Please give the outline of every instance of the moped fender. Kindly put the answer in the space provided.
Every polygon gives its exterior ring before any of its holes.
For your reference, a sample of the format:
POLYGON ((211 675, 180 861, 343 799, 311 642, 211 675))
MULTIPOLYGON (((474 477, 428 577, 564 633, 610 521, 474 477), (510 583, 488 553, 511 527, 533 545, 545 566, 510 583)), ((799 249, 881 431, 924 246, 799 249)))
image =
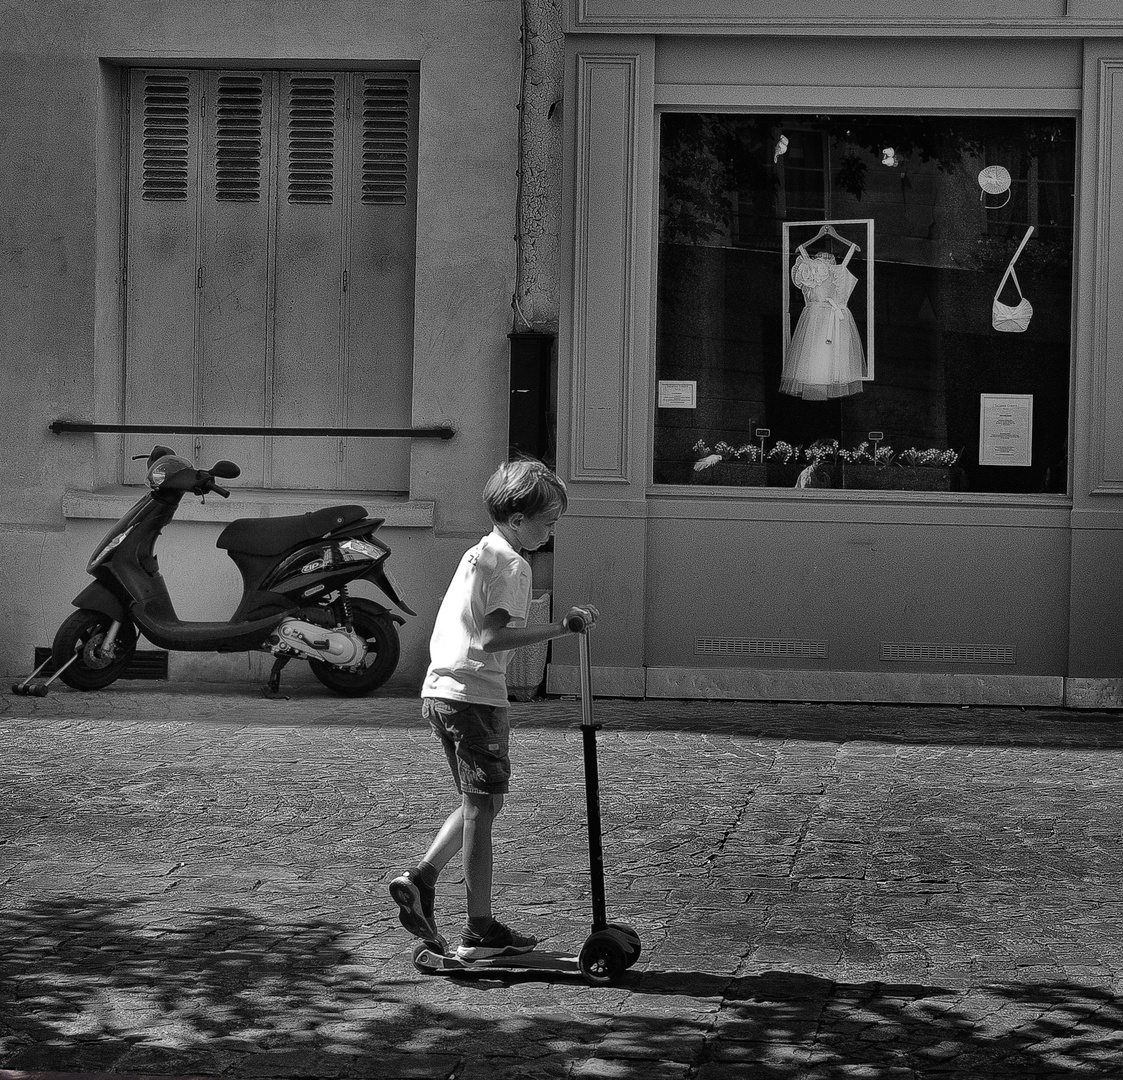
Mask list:
POLYGON ((124 622, 129 619, 127 609, 120 599, 108 588, 101 582, 94 580, 72 600, 72 605, 80 609, 97 611, 109 616, 112 620, 124 622))
MULTIPOLYGON (((399 608, 412 616, 416 616, 416 612, 407 604, 401 596, 395 581, 390 577, 383 564, 379 563, 374 566, 363 575, 367 579, 373 581, 393 602, 399 608)), ((404 620, 394 616, 399 622, 404 624, 404 620)))

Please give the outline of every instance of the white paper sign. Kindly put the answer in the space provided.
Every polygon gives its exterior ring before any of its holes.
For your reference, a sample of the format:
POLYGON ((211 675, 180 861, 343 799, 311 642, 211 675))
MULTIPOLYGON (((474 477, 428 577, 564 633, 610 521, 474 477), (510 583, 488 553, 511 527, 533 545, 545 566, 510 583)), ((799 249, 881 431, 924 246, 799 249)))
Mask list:
POLYGON ((1032 457, 1032 435, 1033 395, 981 394, 980 399, 980 427, 979 464, 997 466, 1030 466, 1032 457))
POLYGON ((685 381, 659 380, 658 385, 658 408, 696 409, 696 381, 685 381))

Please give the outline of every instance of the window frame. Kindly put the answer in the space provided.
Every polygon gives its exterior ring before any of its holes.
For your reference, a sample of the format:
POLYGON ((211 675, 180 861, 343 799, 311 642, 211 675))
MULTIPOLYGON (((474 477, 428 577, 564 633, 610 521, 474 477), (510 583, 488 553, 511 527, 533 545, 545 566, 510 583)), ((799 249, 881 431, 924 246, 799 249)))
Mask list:
POLYGON ((993 100, 988 107, 964 104, 968 97, 977 97, 976 90, 940 88, 948 99, 946 103, 909 104, 911 97, 939 97, 926 88, 844 87, 829 110, 808 99, 806 87, 691 83, 685 85, 660 83, 657 76, 652 126, 651 305, 651 378, 648 416, 646 497, 671 501, 687 496, 691 504, 707 500, 753 500, 756 504, 819 501, 859 505, 927 502, 934 507, 944 505, 1047 508, 1072 507, 1074 496, 1074 464, 1071 448, 1076 427, 1078 340, 1078 276, 1082 255, 1081 191, 1084 120, 1080 91, 1059 86, 1035 88, 1033 92, 988 87, 993 100), (655 480, 659 381, 658 335, 660 278, 662 123, 666 114, 717 115, 772 115, 792 118, 794 128, 807 115, 931 116, 972 118, 981 116, 1068 120, 1073 123, 1074 206, 1072 216, 1072 254, 1067 378, 1068 402, 1066 421, 1068 453, 1063 492, 931 491, 900 491, 857 488, 800 490, 770 486, 704 486, 655 480), (887 98, 901 98, 898 104, 885 104, 887 98), (783 101, 786 90, 793 101, 783 101))

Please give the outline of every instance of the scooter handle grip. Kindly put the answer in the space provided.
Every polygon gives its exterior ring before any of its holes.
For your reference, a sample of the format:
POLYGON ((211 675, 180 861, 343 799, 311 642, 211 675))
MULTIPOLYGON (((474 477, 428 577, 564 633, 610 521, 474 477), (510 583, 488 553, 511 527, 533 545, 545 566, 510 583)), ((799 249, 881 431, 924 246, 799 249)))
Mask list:
POLYGON ((582 615, 573 615, 568 617, 565 624, 567 629, 572 633, 581 633, 585 631, 587 627, 587 621, 582 615))
POLYGON ((224 498, 230 498, 231 491, 217 484, 212 484, 210 489, 224 498))

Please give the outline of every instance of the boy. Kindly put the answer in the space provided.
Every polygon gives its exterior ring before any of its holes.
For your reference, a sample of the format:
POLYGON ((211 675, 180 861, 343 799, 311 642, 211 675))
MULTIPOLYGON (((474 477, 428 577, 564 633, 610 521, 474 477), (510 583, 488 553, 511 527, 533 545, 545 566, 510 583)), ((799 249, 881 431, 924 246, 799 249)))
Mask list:
POLYGON ((570 634, 566 622, 577 615, 590 627, 598 616, 591 604, 573 608, 561 619, 548 625, 527 626, 531 597, 531 569, 520 551, 535 551, 549 540, 568 503, 565 484, 541 462, 525 459, 502 464, 487 482, 483 495, 494 527, 492 532, 464 555, 441 603, 430 644, 431 661, 422 690, 422 713, 443 745, 461 801, 440 829, 419 865, 395 877, 388 890, 400 909, 400 923, 413 935, 438 944, 441 939, 433 917, 435 886, 440 871, 462 849, 467 900, 467 920, 456 955, 465 961, 531 951, 538 940, 511 930, 492 916, 492 827, 509 787, 510 774, 506 671, 511 650, 570 634))

